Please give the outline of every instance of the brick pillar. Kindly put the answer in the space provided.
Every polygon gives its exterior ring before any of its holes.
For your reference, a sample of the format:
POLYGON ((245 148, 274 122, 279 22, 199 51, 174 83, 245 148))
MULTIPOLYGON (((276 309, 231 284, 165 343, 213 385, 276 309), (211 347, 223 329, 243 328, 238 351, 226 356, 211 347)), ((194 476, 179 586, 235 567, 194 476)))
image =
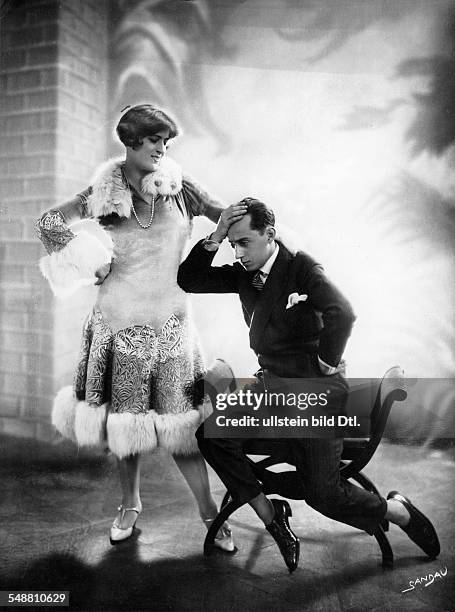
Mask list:
POLYGON ((6 4, 5 14, 1 15, 0 130, 3 135, 0 141, 0 316, 0 432, 49 439, 53 434, 49 424, 52 399, 60 385, 71 383, 83 316, 95 294, 89 289, 70 301, 55 300, 39 272, 38 259, 46 253, 34 234, 34 223, 40 212, 69 198, 86 186, 95 167, 104 158, 106 146, 107 57, 108 37, 108 3, 104 0, 21 0, 6 4))

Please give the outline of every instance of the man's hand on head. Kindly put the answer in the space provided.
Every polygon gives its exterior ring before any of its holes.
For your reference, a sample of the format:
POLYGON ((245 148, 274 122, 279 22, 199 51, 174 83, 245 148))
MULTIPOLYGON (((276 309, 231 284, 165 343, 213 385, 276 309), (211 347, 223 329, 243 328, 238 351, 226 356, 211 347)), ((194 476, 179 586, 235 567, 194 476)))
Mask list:
POLYGON ((213 241, 220 243, 226 238, 229 229, 232 224, 239 220, 247 213, 248 209, 245 204, 238 203, 228 206, 221 214, 217 226, 210 238, 213 241))

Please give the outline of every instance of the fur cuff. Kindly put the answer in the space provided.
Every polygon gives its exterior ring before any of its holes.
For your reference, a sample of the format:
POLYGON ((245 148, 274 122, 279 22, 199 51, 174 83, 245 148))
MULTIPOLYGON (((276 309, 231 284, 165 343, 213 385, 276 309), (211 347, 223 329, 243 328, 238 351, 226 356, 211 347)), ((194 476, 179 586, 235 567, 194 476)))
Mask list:
POLYGON ((95 272, 102 266, 111 262, 112 258, 112 241, 106 232, 109 247, 105 246, 99 239, 87 232, 82 231, 62 249, 44 257, 40 261, 40 269, 43 275, 47 279, 54 294, 58 297, 64 297, 73 293, 81 286, 93 285, 96 279, 95 272))
POLYGON ((146 414, 118 413, 110 413, 107 422, 107 431, 108 445, 111 451, 121 459, 129 455, 154 450, 157 446, 157 438, 155 430, 155 419, 156 413, 151 411, 146 414))

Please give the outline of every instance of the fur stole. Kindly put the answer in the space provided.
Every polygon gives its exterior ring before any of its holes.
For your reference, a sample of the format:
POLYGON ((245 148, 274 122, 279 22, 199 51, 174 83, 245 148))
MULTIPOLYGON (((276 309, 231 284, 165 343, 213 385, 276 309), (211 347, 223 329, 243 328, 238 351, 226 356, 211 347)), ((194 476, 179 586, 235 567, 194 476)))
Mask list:
MULTIPOLYGON (((109 160, 100 166, 95 173, 91 183, 93 191, 87 200, 88 211, 91 216, 99 217, 115 213, 122 217, 130 217, 132 201, 130 191, 125 185, 122 174, 122 168, 125 162, 124 158, 115 158, 109 160)), ((159 169, 143 177, 141 188, 144 193, 155 196, 160 195, 166 196, 175 195, 182 189, 182 171, 180 166, 170 158, 164 157, 161 161, 159 169)))
MULTIPOLYGON (((70 295, 81 286, 91 285, 96 281, 95 273, 103 266, 112 262, 113 246, 111 238, 108 233, 102 230, 103 239, 86 231, 82 230, 61 249, 41 258, 40 268, 43 275, 48 280, 52 290, 56 296, 63 297, 70 295)), ((130 217, 132 202, 131 193, 124 182, 122 174, 123 159, 111 159, 98 168, 92 183, 92 193, 87 199, 88 214, 96 218, 115 213, 122 217, 130 217)), ((158 170, 145 176, 142 181, 141 189, 146 194, 168 196, 177 194, 182 188, 182 172, 180 166, 165 156, 162 160, 158 170)))

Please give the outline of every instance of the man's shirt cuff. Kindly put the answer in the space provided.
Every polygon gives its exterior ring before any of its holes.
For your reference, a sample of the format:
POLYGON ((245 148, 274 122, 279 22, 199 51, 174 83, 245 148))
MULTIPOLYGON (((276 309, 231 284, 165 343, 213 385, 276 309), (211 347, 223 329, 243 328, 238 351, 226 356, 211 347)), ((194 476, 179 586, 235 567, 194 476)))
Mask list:
POLYGON ((218 250, 220 245, 221 244, 211 239, 212 234, 210 234, 203 240, 202 245, 204 249, 210 252, 214 252, 218 250))
POLYGON ((338 372, 337 367, 331 366, 325 362, 318 356, 318 360, 320 369, 323 374, 328 375, 332 375, 338 372))

